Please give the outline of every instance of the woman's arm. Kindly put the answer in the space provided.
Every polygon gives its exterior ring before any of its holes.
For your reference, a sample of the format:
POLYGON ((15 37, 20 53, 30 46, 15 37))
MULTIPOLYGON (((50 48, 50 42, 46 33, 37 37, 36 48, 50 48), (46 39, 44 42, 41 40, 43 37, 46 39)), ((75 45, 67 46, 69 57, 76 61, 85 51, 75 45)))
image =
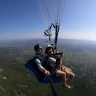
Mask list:
POLYGON ((61 70, 62 63, 62 59, 64 56, 64 54, 61 54, 60 56, 60 60, 58 65, 57 68, 59 70, 61 70))

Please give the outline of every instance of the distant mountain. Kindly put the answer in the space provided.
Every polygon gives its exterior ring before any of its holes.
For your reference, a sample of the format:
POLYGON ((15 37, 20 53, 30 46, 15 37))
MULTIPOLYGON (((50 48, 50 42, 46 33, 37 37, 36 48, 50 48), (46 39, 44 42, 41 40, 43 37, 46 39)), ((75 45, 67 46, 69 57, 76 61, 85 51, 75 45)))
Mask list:
MULTIPOLYGON (((87 48, 93 51, 93 49, 95 53, 96 51, 96 41, 92 41, 82 40, 66 39, 58 39, 58 43, 57 41, 58 47, 60 44, 61 48, 63 46, 68 47, 72 46, 70 47, 74 46, 72 47, 79 47, 77 48, 81 47, 80 48, 84 47, 82 48, 87 48)), ((43 46, 45 46, 49 43, 50 45, 50 42, 45 42, 49 40, 45 39, 29 39, 27 40, 16 40, 4 41, 0 42, 0 47, 6 47, 21 46, 27 46, 31 45, 34 46, 34 45, 39 43, 40 44, 43 46)), ((52 39, 51 42, 52 40, 51 44, 55 41, 52 39)))

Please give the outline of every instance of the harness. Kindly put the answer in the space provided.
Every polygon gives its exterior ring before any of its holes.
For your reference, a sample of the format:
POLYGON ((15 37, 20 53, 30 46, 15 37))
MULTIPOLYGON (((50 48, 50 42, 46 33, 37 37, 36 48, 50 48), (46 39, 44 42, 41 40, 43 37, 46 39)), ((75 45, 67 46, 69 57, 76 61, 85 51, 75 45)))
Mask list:
POLYGON ((35 63, 35 59, 39 59, 41 62, 43 61, 43 55, 36 55, 32 57, 32 59, 31 59, 25 64, 25 67, 28 67, 29 68, 29 67, 31 68, 31 71, 35 72, 36 77, 40 80, 43 80, 45 77, 44 73, 39 70, 37 64, 35 63), (28 65, 28 66, 27 66, 28 65))
POLYGON ((57 67, 60 62, 60 59, 59 58, 55 58, 49 55, 46 55, 44 58, 43 64, 44 68, 51 72, 55 73, 55 71, 57 67))
POLYGON ((57 23, 54 25, 52 22, 50 26, 47 30, 44 31, 44 36, 48 36, 49 38, 50 43, 51 41, 51 35, 52 37, 51 30, 52 26, 55 30, 55 36, 54 43, 50 45, 54 45, 55 43, 54 49, 58 48, 57 47, 57 43, 58 35, 60 27, 61 26, 57 23))
MULTIPOLYGON (((39 56, 37 55, 35 56, 26 63, 25 66, 28 70, 32 71, 32 73, 34 73, 37 79, 40 83, 49 83, 49 82, 48 78, 44 75, 44 73, 40 71, 34 61, 34 60, 38 58, 42 63, 43 59, 44 56, 40 56, 39 54, 39 56)), ((56 83, 61 81, 61 77, 59 76, 53 76, 53 72, 50 72, 50 76, 48 77, 52 78, 52 82, 56 83)))

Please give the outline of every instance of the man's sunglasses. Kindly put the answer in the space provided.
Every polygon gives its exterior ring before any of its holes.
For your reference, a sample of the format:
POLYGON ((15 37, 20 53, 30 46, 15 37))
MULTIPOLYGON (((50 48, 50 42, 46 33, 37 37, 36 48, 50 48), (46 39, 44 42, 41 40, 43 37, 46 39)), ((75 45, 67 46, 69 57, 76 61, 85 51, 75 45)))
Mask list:
POLYGON ((42 52, 42 48, 38 49, 35 51, 40 51, 41 50, 42 52))

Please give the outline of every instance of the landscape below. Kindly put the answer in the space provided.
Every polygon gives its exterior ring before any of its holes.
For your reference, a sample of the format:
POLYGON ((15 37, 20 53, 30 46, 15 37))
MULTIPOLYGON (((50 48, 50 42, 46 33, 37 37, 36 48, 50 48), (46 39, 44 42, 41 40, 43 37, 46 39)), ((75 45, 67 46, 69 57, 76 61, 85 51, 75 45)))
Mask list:
MULTIPOLYGON (((24 65, 30 58, 34 52, 33 48, 35 44, 40 43, 43 47, 43 51, 46 46, 47 45, 46 40, 41 39, 39 40, 26 40, 16 41, 0 42, 0 96, 52 96, 51 90, 49 84, 42 84, 38 82, 33 73, 32 74, 29 70, 25 69, 24 65)), ((62 86, 62 82, 54 84, 60 96, 96 96, 96 54, 96 42, 91 41, 75 40, 69 40, 59 39, 58 44, 58 49, 63 52, 64 52, 63 64, 67 66, 73 70, 76 75, 76 76, 72 82, 71 85, 73 88, 69 90, 70 89, 67 89, 62 86)))

